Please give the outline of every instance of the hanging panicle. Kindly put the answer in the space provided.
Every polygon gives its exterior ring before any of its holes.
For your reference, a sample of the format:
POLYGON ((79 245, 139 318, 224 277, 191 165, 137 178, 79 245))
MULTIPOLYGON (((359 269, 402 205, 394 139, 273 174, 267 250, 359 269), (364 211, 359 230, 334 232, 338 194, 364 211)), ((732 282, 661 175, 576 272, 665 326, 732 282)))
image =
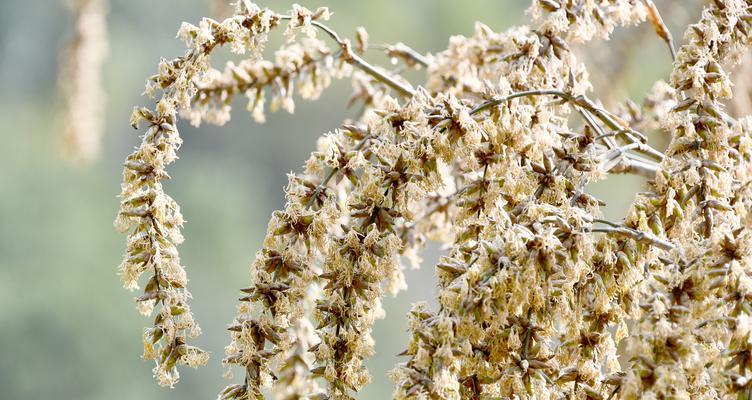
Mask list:
POLYGON ((63 52, 58 80, 63 95, 64 105, 62 110, 63 124, 62 150, 67 157, 81 161, 92 161, 99 156, 105 121, 105 109, 106 103, 102 80, 103 63, 108 51, 106 18, 107 0, 68 0, 69 4, 74 16, 74 32, 63 52))
POLYGON ((374 45, 363 27, 357 29, 354 45, 323 23, 331 15, 327 8, 312 10, 296 5, 285 15, 240 0, 232 16, 220 22, 205 17, 197 26, 184 23, 178 34, 189 46, 184 57, 160 62, 158 74, 149 79, 146 92, 157 102, 155 109, 135 108, 131 123, 146 125, 141 144, 126 160, 117 227, 129 236, 120 272, 125 287, 134 291, 149 276, 137 301, 140 312, 157 317, 144 334, 144 358, 156 360, 154 374, 160 384, 171 386, 178 380, 177 365, 199 366, 209 357, 187 341, 200 332, 188 305, 187 278, 177 252, 183 220, 177 203, 164 192, 162 182, 179 148, 178 115, 194 123, 225 124, 237 97, 245 97, 253 119, 263 123, 266 109, 294 112, 294 94, 315 101, 335 78, 351 78, 354 102, 363 103, 360 114, 319 138, 302 171, 288 174, 284 207, 271 214, 262 246, 251 265, 249 283, 242 288, 223 361, 229 375, 239 369, 243 378, 219 392, 218 399, 351 399, 372 380, 365 363, 374 353, 373 326, 383 315, 382 296, 405 290, 404 262, 418 267, 423 244, 433 239, 448 249, 435 266, 438 308, 418 302, 409 313, 409 341, 391 375, 396 399, 570 398, 575 399, 686 399, 749 398, 752 393, 750 239, 752 195, 752 117, 734 119, 723 110, 733 88, 726 70, 740 59, 748 44, 752 10, 749 0, 714 0, 688 30, 678 52, 659 5, 647 0, 534 0, 529 11, 537 25, 498 33, 478 22, 471 37, 453 36, 446 50, 425 56, 403 44, 374 45), (575 55, 588 40, 609 38, 616 28, 648 21, 676 61, 670 78, 657 81, 642 102, 622 101, 611 111, 593 96, 588 69, 575 55), (622 222, 601 218, 602 201, 587 193, 587 185, 615 174, 633 174, 648 178, 646 191, 638 193, 622 222), (425 69, 425 84, 416 87, 398 74, 367 63, 368 49, 378 49, 407 68, 425 69), (225 45, 242 58, 216 70, 210 65, 211 52, 225 45), (265 60, 268 33, 283 26, 286 43, 265 60), (665 154, 648 143, 648 132, 667 132, 672 139, 665 154))

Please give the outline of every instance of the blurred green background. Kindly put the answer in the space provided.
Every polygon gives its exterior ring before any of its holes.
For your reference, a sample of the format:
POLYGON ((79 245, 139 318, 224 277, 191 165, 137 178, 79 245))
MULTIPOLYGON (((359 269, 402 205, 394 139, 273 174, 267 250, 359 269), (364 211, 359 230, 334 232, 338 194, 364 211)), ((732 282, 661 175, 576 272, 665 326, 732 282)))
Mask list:
MULTIPOLYGON (((174 390, 158 388, 151 378, 151 364, 141 360, 141 328, 150 321, 137 315, 131 294, 122 289, 116 273, 125 239, 111 228, 117 207, 122 160, 138 142, 138 133, 128 126, 131 107, 148 102, 140 96, 146 77, 154 73, 160 56, 171 58, 183 53, 183 44, 174 37, 181 21, 196 22, 210 10, 207 0, 112 0, 108 17, 110 50, 103 74, 108 95, 106 133, 101 159, 89 165, 72 164, 57 156, 61 122, 56 112, 61 103, 55 82, 60 48, 71 28, 71 19, 61 0, 25 1, 0 0, 0 242, 0 398, 5 400, 36 399, 213 399, 224 384, 220 362, 228 337, 223 327, 233 318, 238 288, 248 286, 247 268, 259 246, 271 211, 282 206, 286 171, 299 170, 319 135, 335 128, 355 111, 344 108, 350 91, 349 82, 336 83, 317 103, 298 102, 296 115, 270 114, 265 125, 255 125, 240 104, 228 127, 180 127, 185 142, 178 161, 169 170, 174 180, 166 184, 168 192, 179 201, 187 221, 181 255, 190 275, 195 315, 205 332, 196 343, 213 354, 209 365, 201 370, 183 370, 181 381, 174 390)), ((350 38, 359 24, 368 28, 372 43, 392 43, 402 41, 423 52, 440 52, 452 34, 472 34, 474 22, 479 19, 497 31, 526 22, 527 1, 477 0, 473 1, 421 0, 300 2, 307 7, 328 6, 335 12, 329 25, 350 38)), ((377 323, 375 330, 377 356, 369 362, 374 381, 358 398, 389 399, 393 386, 386 376, 406 342, 405 313, 412 302, 431 298, 434 292, 433 264, 440 252, 433 246, 422 269, 408 272, 409 291, 384 301, 388 318, 377 323)), ((611 83, 605 91, 618 98, 629 93, 639 100, 655 78, 666 76, 671 64, 661 43, 650 35, 639 35, 646 44, 638 46, 635 59, 591 57, 589 64, 595 71, 626 67, 626 88, 611 83)), ((609 203, 605 215, 618 221, 641 182, 637 178, 618 177, 606 184, 598 184, 589 189, 609 203)), ((258 2, 282 12, 291 6, 285 1, 258 2)), ((383 65, 389 61, 377 52, 367 58, 383 65)))

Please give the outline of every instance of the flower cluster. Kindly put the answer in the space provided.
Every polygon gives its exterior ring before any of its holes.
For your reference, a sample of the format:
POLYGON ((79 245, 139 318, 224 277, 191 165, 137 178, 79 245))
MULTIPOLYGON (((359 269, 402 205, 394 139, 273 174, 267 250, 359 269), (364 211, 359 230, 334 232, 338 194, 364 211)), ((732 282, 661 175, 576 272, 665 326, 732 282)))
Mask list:
POLYGON ((188 338, 201 334, 187 303, 191 296, 187 289, 187 277, 178 255, 177 246, 183 239, 180 231, 183 221, 178 204, 165 193, 161 181, 169 176, 164 169, 177 158, 176 153, 182 142, 176 126, 178 110, 189 108, 196 91, 196 83, 207 71, 209 54, 216 45, 232 44, 234 49, 257 49, 263 42, 256 36, 250 41, 251 32, 261 35, 277 22, 268 12, 239 2, 238 15, 220 24, 207 19, 198 27, 181 27, 181 36, 188 41, 189 48, 185 55, 171 61, 163 60, 160 64, 159 73, 150 79, 146 92, 153 96, 162 92, 155 109, 135 108, 130 121, 135 129, 142 121, 149 125, 140 145, 126 160, 123 175, 120 210, 115 223, 117 230, 128 234, 128 244, 119 270, 125 289, 134 290, 138 288, 140 278, 145 272, 150 274, 142 295, 136 298, 139 310, 144 315, 151 315, 155 306, 159 306, 153 326, 144 330, 144 359, 155 360, 154 375, 160 385, 171 386, 178 381, 179 373, 176 366, 180 364, 195 367, 206 363, 208 355, 200 349, 187 344, 188 338))
MULTIPOLYGON (((475 83, 499 81, 497 99, 491 115, 481 122, 485 133, 479 150, 468 158, 455 148, 453 162, 460 163, 461 176, 470 178, 455 205, 453 250, 435 266, 440 279, 439 312, 433 314, 420 305, 411 314, 412 339, 404 354, 411 358, 392 373, 398 385, 394 398, 561 398, 574 390, 596 399, 613 390, 613 383, 604 383, 610 374, 619 371, 615 340, 605 330, 621 315, 612 307, 613 277, 601 277, 592 264, 605 252, 598 252, 591 232, 599 201, 583 192, 584 184, 603 178, 603 173, 618 166, 628 169, 634 161, 625 158, 617 140, 605 140, 604 130, 632 130, 583 95, 589 87, 586 70, 575 60, 566 39, 555 34, 519 29, 496 35, 480 25, 472 39, 453 38, 449 51, 437 56, 436 74, 448 75, 460 68, 465 82, 435 81, 456 84, 438 90, 489 92, 475 83), (575 130, 569 127, 569 116, 573 109, 589 123, 575 130), (551 103, 537 97, 550 94, 562 101, 551 103), (513 89, 520 97, 511 101, 513 89), (473 60, 480 68, 464 60, 473 60)), ((635 144, 636 131, 623 137, 630 147, 635 144)))
MULTIPOLYGON (((180 231, 183 221, 177 203, 164 192, 161 181, 168 177, 165 168, 176 159, 176 153, 181 143, 177 128, 177 115, 189 115, 195 124, 206 118, 211 122, 223 123, 229 110, 228 101, 237 92, 253 92, 254 108, 258 108, 264 90, 270 88, 275 96, 271 103, 292 110, 291 95, 293 79, 300 81, 299 90, 304 97, 314 98, 329 81, 328 73, 317 66, 321 58, 334 74, 347 74, 348 69, 343 63, 361 63, 365 62, 351 53, 348 43, 335 36, 340 47, 338 63, 328 48, 311 36, 313 26, 329 15, 325 8, 312 12, 296 6, 291 16, 281 15, 247 1, 239 1, 236 6, 235 15, 220 22, 205 17, 198 26, 184 23, 177 34, 188 46, 185 56, 160 62, 159 73, 148 79, 146 93, 157 101, 155 109, 135 108, 130 121, 135 129, 143 120, 149 128, 142 138, 142 144, 126 159, 121 196, 121 207, 115 222, 117 229, 128 234, 128 243, 120 271, 124 286, 130 290, 138 289, 140 277, 147 271, 151 274, 142 296, 136 298, 141 314, 150 315, 157 304, 160 309, 153 325, 144 332, 144 358, 156 360, 154 375, 160 384, 171 386, 178 380, 177 364, 196 366, 205 363, 207 356, 202 350, 187 345, 187 339, 201 333, 189 309, 186 272, 180 263, 176 246, 183 240, 180 231), (281 24, 283 20, 289 20, 288 32, 306 31, 308 38, 301 44, 291 44, 288 48, 278 51, 276 62, 272 64, 260 61, 268 32, 281 24), (222 46, 227 46, 236 54, 250 53, 250 60, 237 66, 229 63, 224 76, 210 66, 211 52, 222 46)), ((306 210, 293 210, 290 221, 307 221, 306 210)), ((386 78, 374 70, 371 74, 381 79, 386 78)), ((319 229, 327 228, 319 222, 319 229)))
POLYGON ((731 96, 730 79, 723 66, 733 66, 749 43, 749 14, 752 4, 745 1, 716 1, 704 10, 698 23, 690 27, 685 36, 687 43, 679 50, 671 83, 677 94, 677 103, 664 121, 672 135, 662 173, 657 176, 653 192, 637 204, 628 218, 630 224, 647 226, 679 246, 649 268, 650 273, 641 288, 641 313, 626 350, 634 359, 624 381, 621 392, 623 398, 716 398, 732 394, 744 397, 750 391, 748 365, 744 355, 749 352, 748 334, 743 326, 749 315, 747 311, 750 270, 748 221, 746 215, 750 200, 746 182, 750 180, 749 118, 734 120, 724 113, 721 100, 731 96))
POLYGON ((590 40, 597 37, 607 39, 616 26, 622 26, 634 24, 645 20, 651 8, 645 6, 646 2, 652 4, 652 1, 633 0, 612 0, 598 1, 566 0, 535 0, 529 11, 534 20, 542 19, 545 14, 545 18, 541 24, 540 29, 554 35, 558 35, 572 42, 581 42, 590 40))
POLYGON ((324 42, 314 38, 309 38, 301 43, 294 43, 275 52, 275 61, 257 60, 244 60, 237 65, 231 61, 227 64, 224 71, 211 70, 207 73, 203 82, 197 83, 197 92, 189 110, 184 113, 193 125, 198 125, 204 120, 213 124, 221 125, 229 120, 232 102, 237 94, 244 94, 249 100, 247 108, 256 122, 263 123, 265 119, 264 107, 267 90, 271 92, 272 99, 270 108, 273 112, 280 108, 292 113, 295 107, 293 97, 295 90, 305 99, 315 100, 331 82, 333 76, 339 78, 350 74, 349 64, 340 59, 336 59, 332 51, 324 42))
POLYGON ((271 96, 271 109, 294 110, 293 92, 315 100, 333 78, 352 77, 355 98, 365 103, 361 116, 322 136, 301 173, 289 173, 285 207, 273 214, 229 330, 231 338, 224 361, 229 373, 240 366, 244 379, 221 390, 219 400, 264 399, 268 392, 281 399, 350 399, 371 380, 363 362, 375 352, 371 333, 376 319, 382 318, 381 297, 406 289, 403 260, 419 266, 422 247, 428 239, 443 243, 449 250, 436 266, 438 309, 417 303, 410 313, 406 359, 391 372, 397 399, 573 398, 590 399, 747 398, 752 390, 752 269, 752 212, 752 117, 735 119, 725 113, 722 101, 730 97, 732 85, 725 69, 739 60, 749 40, 752 6, 750 0, 714 0, 685 35, 686 44, 677 51, 657 6, 650 0, 535 0, 530 11, 538 25, 497 33, 479 23, 471 37, 452 36, 447 50, 425 57, 402 44, 379 47, 410 67, 426 67, 426 83, 416 88, 397 74, 373 66, 362 58, 371 46, 366 31, 358 28, 355 47, 321 22, 330 16, 326 8, 311 11, 296 5, 289 14, 278 14, 244 0, 237 3, 235 15, 221 22, 205 19, 197 26, 183 24, 178 35, 189 44, 186 56, 160 63, 159 74, 151 78, 146 92, 161 95, 155 110, 136 108, 132 122, 146 121, 149 127, 139 148, 126 161, 121 208, 115 225, 130 234, 121 273, 126 288, 135 289, 143 272, 152 274, 137 302, 145 315, 159 304, 157 319, 144 335, 145 358, 156 359, 155 377, 168 386, 177 380, 176 364, 196 366, 206 362, 206 354, 186 342, 198 332, 188 307, 187 279, 177 254, 182 222, 178 205, 163 191, 161 182, 181 142, 176 127, 178 114, 194 122, 225 123, 235 97, 246 95, 253 118, 263 122, 266 95, 271 96), (613 112, 588 96, 592 88, 585 65, 575 57, 574 46, 595 38, 607 39, 615 28, 648 20, 659 38, 667 43, 676 62, 668 84, 659 80, 641 104, 627 100, 613 112), (648 176, 648 190, 637 195, 623 222, 600 219, 601 201, 586 192, 586 185, 620 172, 648 176), (251 56, 220 71, 209 66, 210 52, 221 45, 251 56), (269 31, 284 24, 288 43, 268 61, 261 56, 269 31), (664 130, 672 137, 666 155, 649 145, 645 131, 664 130), (316 34, 322 33, 337 46, 330 49, 316 34))

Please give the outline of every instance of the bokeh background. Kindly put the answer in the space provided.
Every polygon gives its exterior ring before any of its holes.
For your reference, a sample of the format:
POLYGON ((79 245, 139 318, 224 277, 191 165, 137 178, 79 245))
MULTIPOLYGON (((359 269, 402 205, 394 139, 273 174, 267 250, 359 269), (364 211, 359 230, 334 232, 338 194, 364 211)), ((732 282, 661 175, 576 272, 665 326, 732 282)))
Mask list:
MULTIPOLYGON (((207 0, 112 0, 108 14, 110 51, 103 70, 107 96, 107 126, 101 158, 90 164, 71 163, 59 156, 61 122, 57 111, 61 104, 56 77, 62 43, 70 33, 72 20, 61 0, 32 1, 2 0, 0 4, 0 398, 5 400, 38 399, 213 399, 224 384, 220 362, 228 337, 224 328, 233 316, 239 287, 249 286, 247 268, 260 245, 269 214, 282 205, 286 172, 299 169, 319 135, 335 128, 355 111, 344 108, 350 92, 349 82, 336 83, 317 103, 298 102, 296 115, 270 114, 266 125, 255 125, 240 103, 228 126, 193 128, 184 123, 180 130, 185 141, 179 160, 169 170, 174 180, 166 184, 168 192, 180 203, 187 221, 181 255, 189 273, 195 315, 205 332, 196 343, 213 354, 209 366, 197 371, 183 369, 181 382, 172 390, 160 388, 151 380, 151 364, 140 359, 142 326, 150 322, 136 313, 131 294, 122 289, 116 273, 125 241, 111 226, 117 209, 122 160, 140 140, 127 122, 132 106, 148 103, 141 95, 146 77, 154 73, 159 57, 171 58, 183 53, 183 44, 174 36, 182 20, 195 22, 210 12, 207 0)), ((498 31, 526 21, 527 0, 440 0, 322 1, 299 1, 307 7, 327 6, 335 12, 329 25, 350 38, 359 24, 368 28, 372 43, 404 42, 421 52, 437 52, 446 47, 450 34, 471 35, 476 19, 498 31)), ((666 51, 647 26, 624 30, 611 43, 595 45, 586 57, 599 93, 617 101, 628 95, 639 101, 655 79, 667 76, 671 64, 666 51), (609 79, 615 70, 624 75, 619 84, 609 79), (611 51, 627 46, 629 58, 611 51)), ((374 382, 358 396, 363 399, 389 399, 393 387, 386 375, 407 341, 405 314, 412 302, 431 298, 435 292, 433 264, 442 250, 431 246, 422 269, 408 272, 409 291, 385 300, 387 319, 375 324, 376 355, 369 363, 374 382)), ((642 183, 638 178, 618 177, 590 187, 589 191, 607 201, 606 216, 618 221, 642 183)), ((281 12, 290 8, 287 0, 258 2, 281 12)), ((676 21, 694 12, 681 6, 673 8, 676 21)), ((377 51, 367 58, 384 66, 389 61, 377 51)))

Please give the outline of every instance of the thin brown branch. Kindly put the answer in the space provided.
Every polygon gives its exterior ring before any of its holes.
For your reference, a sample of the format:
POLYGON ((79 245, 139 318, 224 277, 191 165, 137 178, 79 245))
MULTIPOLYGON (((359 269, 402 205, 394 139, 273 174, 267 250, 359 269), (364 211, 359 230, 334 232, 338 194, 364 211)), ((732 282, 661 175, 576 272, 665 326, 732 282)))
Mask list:
POLYGON ((645 242, 661 249, 668 251, 674 250, 676 247, 674 244, 651 233, 639 231, 622 226, 611 226, 607 227, 594 227, 589 231, 594 232, 620 235, 629 237, 640 242, 645 242))
MULTIPOLYGON (((646 138, 643 134, 621 124, 615 117, 605 110, 597 106, 593 101, 582 95, 574 96, 561 90, 534 90, 513 93, 507 96, 493 99, 484 102, 472 109, 470 112, 471 116, 516 98, 524 97, 552 95, 568 101, 577 107, 581 108, 594 116, 609 128, 626 138, 628 142, 636 144, 634 150, 656 159, 662 161, 665 156, 659 151, 646 144, 642 138, 646 138)), ((583 116, 587 123, 592 126, 598 126, 594 122, 584 115, 583 116)), ((597 128, 599 131, 599 137, 605 137, 601 130, 597 128)))
POLYGON ((656 33, 667 45, 671 54, 672 61, 676 61, 676 51, 673 39, 671 34, 663 20, 656 6, 652 0, 643 0, 643 2, 646 6, 648 13, 648 18, 656 33))
POLYGON ((430 62, 427 57, 401 42, 392 45, 388 44, 377 44, 369 45, 368 48, 382 51, 389 56, 400 58, 412 63, 426 67, 430 66, 430 62))
MULTIPOLYGON (((414 89, 408 85, 406 85, 385 74, 377 69, 359 56, 353 52, 348 41, 344 40, 333 30, 327 26, 317 21, 311 21, 311 25, 314 26, 324 32, 338 44, 342 50, 344 59, 352 65, 370 75, 379 81, 385 84, 405 97, 412 97, 415 93, 414 89)), ((289 20, 293 18, 288 15, 279 15, 280 20, 289 20)))

